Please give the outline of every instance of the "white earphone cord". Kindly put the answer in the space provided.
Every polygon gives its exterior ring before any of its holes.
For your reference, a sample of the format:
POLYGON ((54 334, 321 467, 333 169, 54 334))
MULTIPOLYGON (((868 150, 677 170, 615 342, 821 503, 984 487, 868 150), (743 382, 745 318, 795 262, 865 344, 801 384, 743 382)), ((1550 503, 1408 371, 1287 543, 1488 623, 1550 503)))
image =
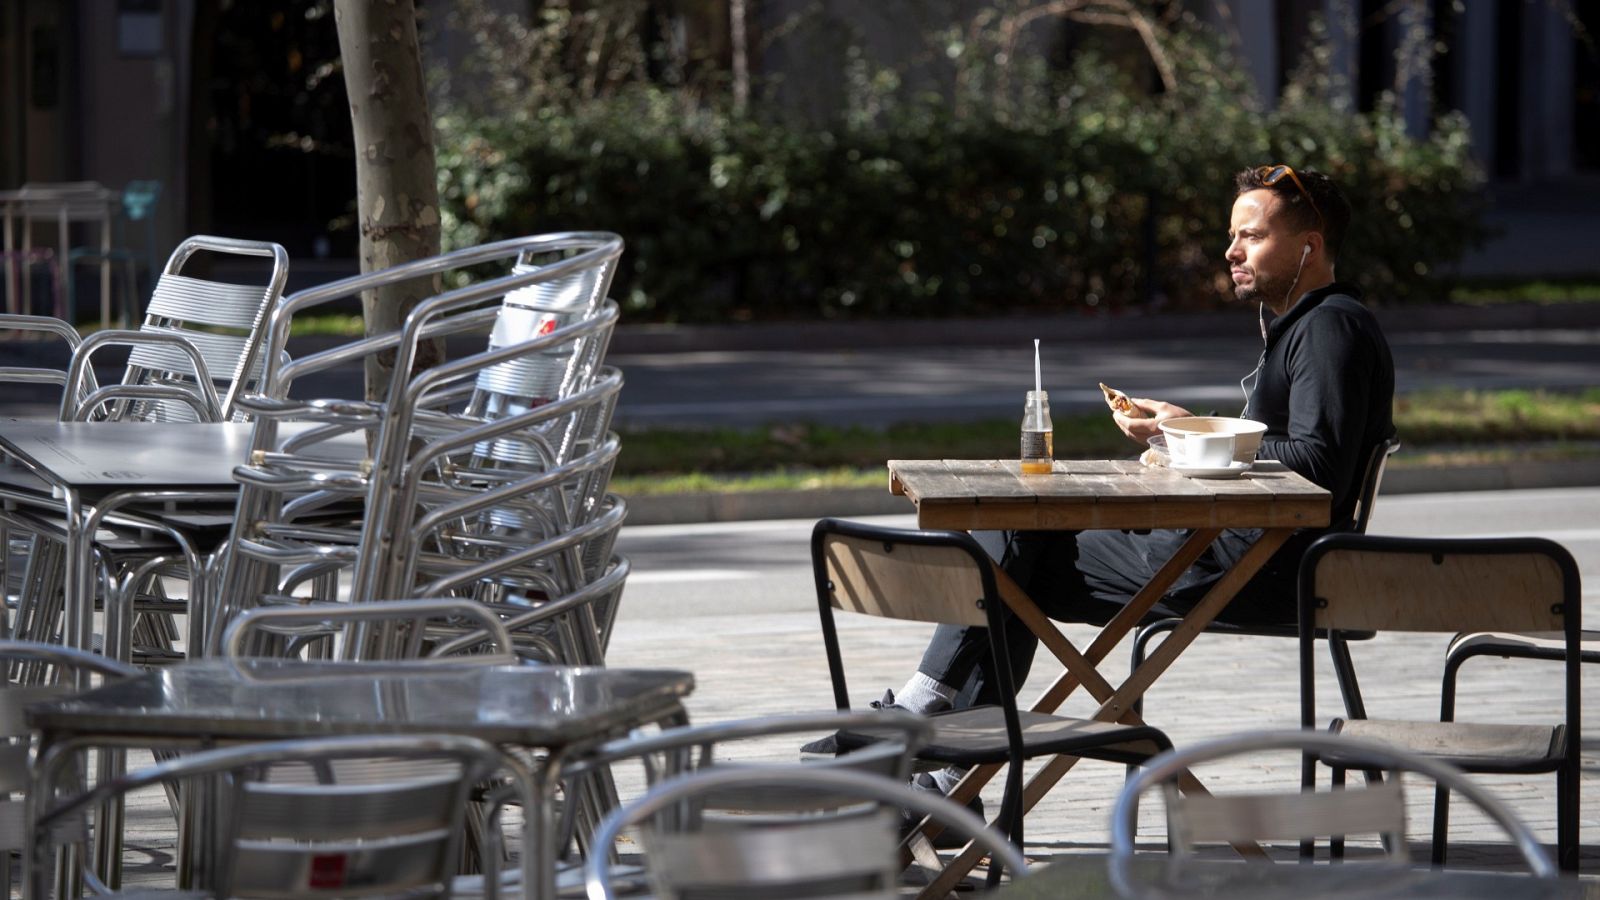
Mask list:
MULTIPOLYGON (((1254 369, 1240 380, 1240 387, 1244 397, 1244 408, 1241 415, 1248 415, 1252 393, 1259 384, 1259 375, 1264 364, 1266 355, 1267 327, 1264 316, 1264 302, 1258 302, 1258 322, 1263 343, 1263 350, 1254 369), (1245 382, 1253 378, 1258 379, 1247 388, 1245 382)), ((1294 279, 1285 294, 1285 306, 1297 283, 1311 248, 1308 243, 1303 249, 1301 260, 1294 279)))

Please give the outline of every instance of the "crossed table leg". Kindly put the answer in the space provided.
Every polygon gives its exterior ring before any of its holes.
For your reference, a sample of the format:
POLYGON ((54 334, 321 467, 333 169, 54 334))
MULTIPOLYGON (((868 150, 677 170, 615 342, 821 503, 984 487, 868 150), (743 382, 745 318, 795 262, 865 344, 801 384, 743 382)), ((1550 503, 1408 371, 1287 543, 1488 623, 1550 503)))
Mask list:
MULTIPOLYGON (((1101 704, 1093 719, 1141 724, 1131 707, 1201 631, 1205 629, 1295 530, 1291 528, 1268 529, 1211 589, 1146 661, 1114 689, 1097 670, 1098 663, 1129 633, 1181 575, 1221 533, 1222 528, 1197 529, 1128 604, 1102 628, 1086 652, 1079 652, 1017 584, 997 568, 1001 592, 1009 607, 1056 657, 1065 669, 1030 709, 1052 714, 1080 684, 1101 704)), ((1055 756, 1025 784, 1022 800, 1024 815, 1078 762, 1077 756, 1055 756)), ((918 896, 922 898, 945 897, 979 860, 983 851, 969 843, 918 896)), ((1002 767, 1001 763, 973 767, 949 795, 957 803, 967 803, 1002 767)), ((1190 774, 1179 778, 1179 788, 1187 793, 1204 793, 1204 787, 1190 774)), ((1264 851, 1252 844, 1234 845, 1244 855, 1262 856, 1264 851)))

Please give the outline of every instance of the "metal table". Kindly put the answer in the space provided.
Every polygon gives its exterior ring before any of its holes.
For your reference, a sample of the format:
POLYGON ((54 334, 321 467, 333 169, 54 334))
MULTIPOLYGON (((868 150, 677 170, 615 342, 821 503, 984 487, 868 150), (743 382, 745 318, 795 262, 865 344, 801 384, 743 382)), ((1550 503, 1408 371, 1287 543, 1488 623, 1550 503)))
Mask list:
POLYGON ((1267 864, 1232 861, 1187 861, 1174 868, 1163 858, 1136 859, 1128 872, 1124 892, 1117 890, 1104 856, 1059 861, 1034 869, 1031 876, 1013 883, 994 894, 995 900, 1076 900, 1080 898, 1162 898, 1166 900, 1221 898, 1228 900, 1293 897, 1302 900, 1322 898, 1356 898, 1365 900, 1580 900, 1585 897, 1584 884, 1576 879, 1544 879, 1525 874, 1399 868, 1382 864, 1352 862, 1336 865, 1267 864))
MULTIPOLYGON (((1330 522, 1331 494, 1275 461, 1260 461, 1243 477, 1228 479, 1191 479, 1168 469, 1123 460, 1056 460, 1049 475, 1021 475, 1018 460, 889 460, 890 491, 906 496, 916 507, 919 527, 932 529, 993 530, 1189 529, 1190 535, 1174 555, 1082 652, 1064 637, 1049 618, 1010 579, 1001 579, 1001 591, 1008 605, 1060 662, 1065 669, 1031 709, 1053 713, 1078 686, 1083 685, 1100 705, 1093 718, 1105 721, 1138 722, 1133 704, 1298 528, 1325 526, 1330 522), (1262 536, 1216 584, 1138 669, 1115 687, 1097 667, 1224 529, 1262 528, 1262 536)), ((1024 810, 1031 809, 1078 760, 1055 756, 1028 780, 1023 792, 1024 810)), ((922 894, 943 897, 978 860, 981 851, 969 845, 922 894)), ((959 802, 971 799, 1001 766, 975 766, 950 795, 959 802)), ((1189 775, 1179 782, 1187 789, 1204 789, 1189 775)), ((1259 855, 1259 849, 1245 845, 1240 851, 1259 855)))
POLYGON ((546 885, 552 893, 530 892, 529 896, 553 896, 555 851, 547 790, 559 780, 564 761, 592 746, 650 722, 686 722, 681 700, 695 687, 692 674, 684 671, 551 667, 424 666, 374 663, 308 663, 269 659, 209 660, 187 662, 66 699, 29 707, 28 721, 42 736, 33 796, 48 797, 63 767, 83 749, 114 747, 202 748, 228 742, 355 734, 451 733, 472 736, 502 745, 548 751, 543 762, 530 771, 518 756, 506 753, 506 766, 517 777, 526 811, 523 860, 523 885, 546 885))
MULTIPOLYGON (((204 597, 201 554, 189 538, 192 521, 184 520, 180 511, 208 506, 230 514, 237 492, 232 469, 247 462, 253 425, 245 423, 63 422, 9 418, 0 421, 0 499, 9 509, 21 506, 65 516, 60 526, 66 549, 63 644, 81 649, 91 649, 94 538, 101 523, 133 503, 147 506, 136 524, 165 531, 189 559, 191 578, 201 589, 191 589, 191 606, 197 593, 204 597), (150 512, 149 504, 165 505, 168 516, 150 512)), ((204 646, 205 606, 190 610, 189 646, 204 646)), ((330 443, 353 460, 364 459, 367 449, 360 435, 330 443)), ((308 423, 284 423, 279 434, 285 439, 313 427, 308 423)))

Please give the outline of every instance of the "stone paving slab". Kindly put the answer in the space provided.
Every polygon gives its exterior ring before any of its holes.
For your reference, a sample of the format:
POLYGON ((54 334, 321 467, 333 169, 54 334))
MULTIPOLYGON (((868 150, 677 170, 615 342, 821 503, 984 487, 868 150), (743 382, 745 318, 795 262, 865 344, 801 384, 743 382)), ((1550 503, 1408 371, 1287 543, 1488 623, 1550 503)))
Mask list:
MULTIPOLYGON (((698 686, 687 702, 692 720, 701 724, 744 717, 830 709, 833 702, 814 612, 670 619, 631 617, 625 604, 609 653, 614 666, 693 668, 698 686)), ((1203 634, 1147 696, 1146 716, 1180 744, 1247 729, 1297 727, 1299 713, 1295 644, 1287 640, 1203 634)), ((1110 810, 1125 777, 1122 767, 1085 760, 1029 816, 1027 854, 1037 862, 1107 852, 1110 810)), ((1385 636, 1352 647, 1372 712, 1401 717, 1435 718, 1445 638, 1437 635, 1385 636)), ((1522 661, 1479 660, 1462 681, 1459 708, 1478 720, 1540 722, 1560 702, 1553 666, 1522 661)), ((932 627, 841 617, 841 639, 854 703, 860 705, 901 684, 920 654, 932 627)), ((174 848, 171 818, 159 792, 137 796, 128 813, 127 882, 132 885, 168 883, 174 848)), ((1451 865, 1515 871, 1519 861, 1492 825, 1459 801, 1452 808, 1451 865)), ((1591 896, 1600 900, 1600 721, 1585 723, 1581 827, 1583 874, 1591 896)), ((1555 841, 1553 776, 1478 776, 1548 843, 1555 841)), ((1212 790, 1297 786, 1298 758, 1251 757, 1198 772, 1212 790)), ((1413 859, 1426 860, 1433 794, 1426 785, 1408 791, 1413 859)), ((748 742, 729 754, 734 759, 795 761, 802 737, 748 742)), ((1164 843, 1159 803, 1148 803, 1140 817, 1140 845, 1155 851, 1164 843)), ((1319 707, 1330 716, 1340 703, 1326 658, 1319 658, 1319 707)), ((1030 699, 1056 671, 1042 656, 1023 695, 1030 699)), ((643 790, 640 774, 624 769, 617 777, 625 801, 643 790)), ((1095 634, 1090 626, 1064 625, 1061 631, 1082 648, 1095 634)), ((1600 666, 1584 667, 1585 695, 1600 697, 1600 666)), ((1110 672, 1125 672, 1129 650, 1126 642, 1107 659, 1110 672)), ((1062 711, 1085 716, 1091 708, 1085 696, 1075 696, 1062 711)), ((999 809, 998 782, 982 792, 988 811, 999 809)), ((1293 859, 1293 847, 1271 847, 1275 857, 1293 859)), ((1600 596, 1590 595, 1586 607, 1600 615, 1600 596)), ((1353 854, 1374 852, 1370 845, 1355 845, 1353 854)), ((130 763, 143 766, 149 759, 136 753, 130 763)))
MULTIPOLYGON (((680 666, 692 658, 698 686, 687 702, 695 722, 832 708, 831 693, 814 614, 787 613, 742 617, 699 617, 680 623, 655 619, 635 627, 624 610, 609 653, 613 666, 680 666)), ((1297 654, 1293 640, 1202 635, 1147 695, 1146 720, 1166 730, 1177 745, 1256 728, 1296 728, 1299 720, 1297 654)), ((1086 760, 1065 778, 1029 818, 1027 851, 1035 858, 1106 852, 1111 808, 1125 776, 1121 767, 1086 760)), ((1445 635, 1384 635, 1352 647, 1372 714, 1436 719, 1445 635)), ((1559 685, 1551 680, 1555 667, 1522 661, 1477 660, 1466 671, 1459 690, 1462 719, 1536 723, 1559 711, 1559 685)), ((852 704, 862 705, 901 684, 921 653, 930 627, 845 618, 840 621, 846 671, 851 674, 852 704)), ((1493 869, 1516 868, 1516 859, 1491 823, 1459 802, 1452 805, 1452 864, 1493 869)), ((1478 776, 1547 842, 1555 844, 1553 776, 1478 776)), ((1585 722, 1581 828, 1583 872, 1600 886, 1600 722, 1585 722)), ((1298 785, 1298 758, 1249 758, 1200 775, 1214 789, 1298 785)), ((1408 793, 1414 858, 1427 859, 1426 838, 1431 829, 1432 790, 1426 788, 1408 793)), ((754 742, 742 752, 752 759, 795 759, 797 740, 775 742, 754 742)), ((1319 709, 1330 717, 1340 704, 1329 663, 1319 657, 1319 709)), ((1159 847, 1165 833, 1158 808, 1147 806, 1141 814, 1141 843, 1159 847)), ((1055 673, 1042 655, 1023 695, 1030 699, 1055 673)), ((1587 666, 1583 676, 1585 696, 1600 697, 1600 666, 1587 666)), ((1089 626, 1066 625, 1061 630, 1080 647, 1087 646, 1095 631, 1089 626)), ((1126 641, 1106 661, 1112 672, 1125 672, 1130 647, 1126 641)), ((1086 716, 1092 708, 1085 696, 1074 696, 1062 711, 1086 716)), ((991 784, 983 793, 989 811, 999 809, 999 784, 991 784)))

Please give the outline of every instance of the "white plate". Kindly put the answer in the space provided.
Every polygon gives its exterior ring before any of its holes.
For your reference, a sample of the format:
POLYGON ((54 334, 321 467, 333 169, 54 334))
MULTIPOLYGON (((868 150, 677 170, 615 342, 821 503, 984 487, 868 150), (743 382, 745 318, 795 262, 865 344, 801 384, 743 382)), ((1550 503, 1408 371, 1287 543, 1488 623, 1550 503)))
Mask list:
POLYGON ((1194 478, 1237 478, 1252 468, 1252 463, 1235 461, 1231 465, 1223 467, 1210 467, 1171 465, 1172 470, 1186 476, 1194 478))

